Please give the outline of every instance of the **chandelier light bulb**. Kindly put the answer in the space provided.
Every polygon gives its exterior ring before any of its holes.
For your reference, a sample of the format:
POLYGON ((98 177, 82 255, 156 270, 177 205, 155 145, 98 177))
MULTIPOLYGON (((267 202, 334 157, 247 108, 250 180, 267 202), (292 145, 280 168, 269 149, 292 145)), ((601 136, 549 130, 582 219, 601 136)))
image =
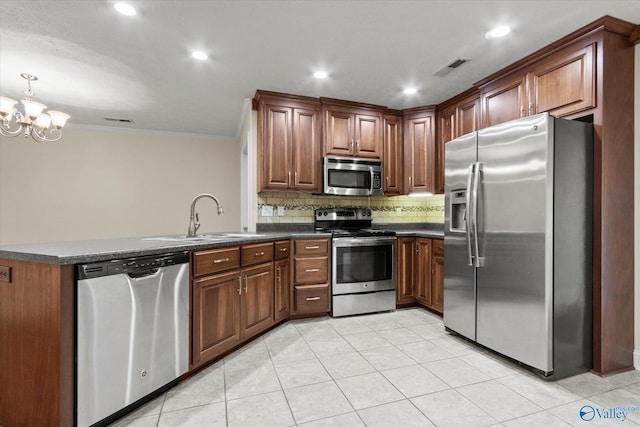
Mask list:
POLYGON ((136 10, 129 4, 123 2, 119 2, 113 5, 116 11, 123 15, 128 16, 135 16, 136 14, 136 10))
POLYGON ((51 123, 52 123, 54 127, 58 129, 63 127, 67 123, 66 122, 70 117, 71 116, 67 114, 59 111, 55 111, 51 110, 48 113, 51 118, 51 123))
POLYGON ((21 101, 24 106, 25 112, 25 116, 31 120, 36 120, 38 117, 46 107, 46 105, 33 101, 25 99, 21 101))
POLYGON ((19 102, 10 98, 2 97, 0 97, 0 115, 1 117, 10 119, 11 116, 14 110, 14 106, 19 102))

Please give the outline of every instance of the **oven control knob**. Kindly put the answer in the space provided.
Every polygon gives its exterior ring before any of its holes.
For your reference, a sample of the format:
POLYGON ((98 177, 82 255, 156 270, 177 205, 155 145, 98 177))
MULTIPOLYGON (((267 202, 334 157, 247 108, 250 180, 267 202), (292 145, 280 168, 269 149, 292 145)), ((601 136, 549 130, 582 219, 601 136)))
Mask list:
POLYGON ((364 288, 368 288, 368 284, 366 283, 364 283, 363 286, 364 288))
POLYGON ((324 213, 324 216, 327 216, 328 214, 328 213, 326 210, 324 213))

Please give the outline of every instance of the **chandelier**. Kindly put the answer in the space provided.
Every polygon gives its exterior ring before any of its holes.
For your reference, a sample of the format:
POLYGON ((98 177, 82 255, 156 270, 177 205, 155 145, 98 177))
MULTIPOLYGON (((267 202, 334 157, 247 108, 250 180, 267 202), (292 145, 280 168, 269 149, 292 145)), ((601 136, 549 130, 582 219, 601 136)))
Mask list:
POLYGON ((20 76, 27 80, 27 90, 23 92, 26 96, 21 102, 23 105, 24 113, 13 107, 19 102, 10 98, 0 97, 0 134, 9 137, 14 137, 24 133, 25 137, 31 137, 38 142, 51 141, 58 141, 62 136, 61 129, 70 117, 69 115, 59 111, 53 111, 43 112, 48 106, 32 100, 33 93, 31 89, 31 82, 38 80, 37 76, 23 72, 20 76), (14 121, 16 126, 12 126, 12 118, 14 121))

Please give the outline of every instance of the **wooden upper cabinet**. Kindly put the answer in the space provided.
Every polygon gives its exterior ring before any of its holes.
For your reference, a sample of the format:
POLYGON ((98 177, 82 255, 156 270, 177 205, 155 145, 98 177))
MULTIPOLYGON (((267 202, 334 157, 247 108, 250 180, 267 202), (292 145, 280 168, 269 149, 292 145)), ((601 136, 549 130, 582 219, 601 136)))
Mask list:
POLYGON ((480 126, 480 102, 479 95, 477 94, 463 101, 457 106, 456 111, 457 127, 456 138, 478 130, 480 126))
POLYGON ((488 82, 482 89, 482 126, 486 127, 518 118, 544 112, 560 117, 578 113, 596 107, 596 42, 585 45, 578 44, 570 45, 549 56, 543 58, 527 66, 512 72, 507 76, 488 82))
POLYGON ((401 195, 403 191, 403 133, 402 129, 403 125, 400 113, 396 114, 384 114, 384 141, 383 158, 384 180, 384 195, 401 195))
POLYGON ((444 144, 456 138, 457 136, 457 111, 455 105, 445 110, 438 112, 438 135, 436 147, 435 187, 435 192, 442 194, 444 193, 444 144))
POLYGON ((258 153, 259 157, 258 186, 259 191, 270 190, 295 190, 313 192, 320 192, 321 116, 320 103, 312 98, 258 91, 256 97, 258 104, 258 153))
POLYGON ((593 43, 583 48, 575 50, 566 49, 558 54, 545 59, 535 66, 529 74, 530 90, 529 98, 530 106, 529 113, 534 114, 548 111, 552 115, 560 117, 595 107, 595 72, 596 43, 593 43))
POLYGON ((482 126, 487 127, 526 116, 525 105, 527 103, 526 76, 519 74, 503 78, 489 85, 483 90, 482 97, 482 126))
POLYGON ((434 192, 435 158, 435 107, 429 107, 418 111, 414 110, 404 116, 404 152, 405 188, 407 194, 414 192, 434 192))
POLYGON ((323 155, 330 155, 348 157, 356 157, 382 159, 383 149, 383 126, 382 107, 378 108, 364 104, 353 103, 348 101, 332 100, 321 97, 324 120, 323 145, 323 155))

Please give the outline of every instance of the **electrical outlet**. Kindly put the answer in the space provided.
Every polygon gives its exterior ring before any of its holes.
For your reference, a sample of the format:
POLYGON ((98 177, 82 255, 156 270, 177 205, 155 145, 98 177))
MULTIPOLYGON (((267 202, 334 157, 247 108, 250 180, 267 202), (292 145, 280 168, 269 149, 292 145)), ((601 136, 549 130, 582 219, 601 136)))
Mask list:
POLYGON ((396 210, 396 216, 401 216, 402 210, 400 207, 397 207, 396 210))
POLYGON ((263 205, 262 208, 261 215, 264 217, 272 217, 273 215, 273 206, 265 205, 263 205))
POLYGON ((280 216, 284 216, 285 214, 285 210, 284 206, 278 206, 277 209, 277 215, 280 216))

